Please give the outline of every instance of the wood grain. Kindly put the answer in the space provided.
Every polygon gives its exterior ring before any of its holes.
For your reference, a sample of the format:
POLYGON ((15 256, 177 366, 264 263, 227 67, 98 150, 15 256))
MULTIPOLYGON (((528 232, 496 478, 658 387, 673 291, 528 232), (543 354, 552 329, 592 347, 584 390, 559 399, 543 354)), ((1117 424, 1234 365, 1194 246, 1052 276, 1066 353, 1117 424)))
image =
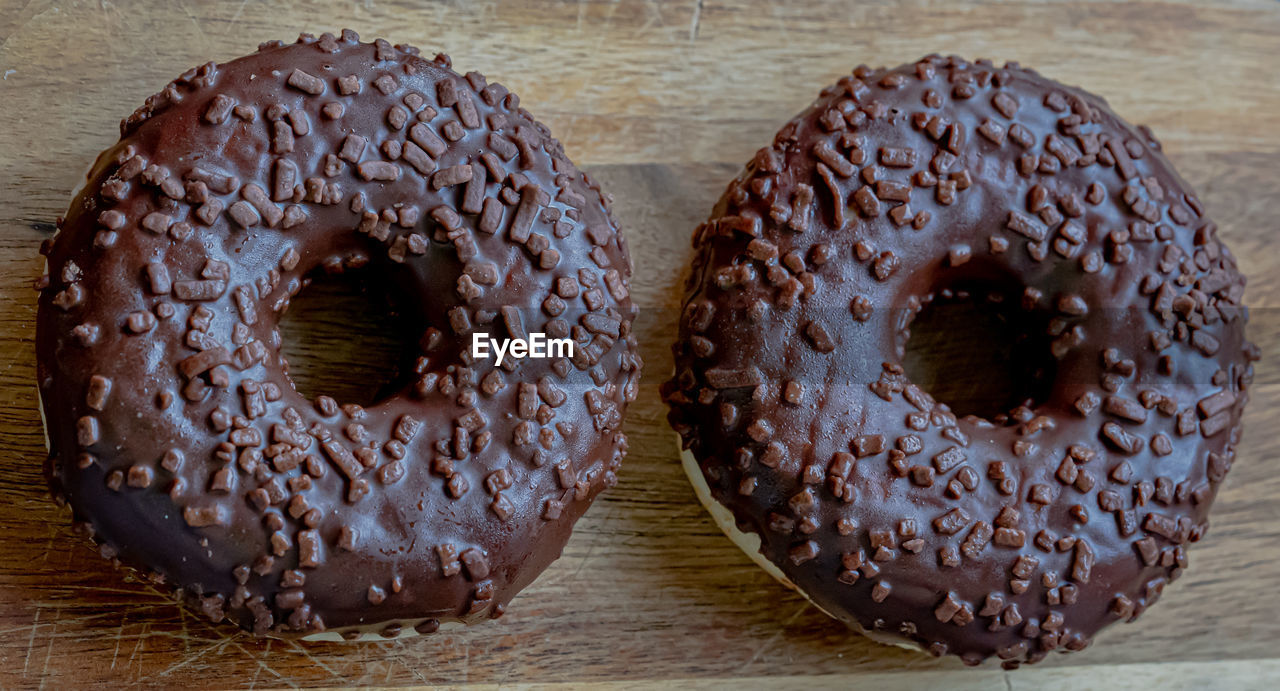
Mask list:
MULTIPOLYGON (((1280 256, 1275 239, 1280 187, 1280 5, 1271 0, 1224 2, 1141 1, 775 3, 709 0, 674 2, 341 3, 56 2, 0 3, 0 455, 0 686, 115 684, 253 686, 591 681, 825 687, 865 681, 880 689, 944 684, 966 688, 1259 686, 1280 672, 1280 476, 1277 472, 1280 383, 1280 256), (174 605, 166 593, 116 573, 70 533, 67 518, 47 501, 40 469, 44 452, 34 388, 32 283, 42 268, 36 252, 94 154, 116 139, 118 119, 187 66, 246 53, 263 40, 345 27, 450 53, 463 70, 477 69, 509 85, 611 192, 636 255, 635 296, 644 311, 638 325, 649 377, 626 423, 633 447, 616 487, 589 511, 560 559, 495 624, 423 639, 355 645, 261 641, 205 621, 174 605), (1240 458, 1219 497, 1208 539, 1191 551, 1192 568, 1138 624, 1111 629, 1091 650, 1010 675, 991 668, 957 673, 958 664, 877 645, 850 633, 774 583, 725 540, 700 508, 680 471, 656 388, 671 364, 668 349, 691 232, 740 165, 824 85, 859 62, 897 63, 934 51, 1018 61, 1105 95, 1122 115, 1152 125, 1185 178, 1199 190, 1250 279, 1251 335, 1263 350, 1240 458)), ((316 318, 291 340, 291 359, 323 385, 342 385, 324 366, 354 357, 375 377, 379 364, 316 318)))

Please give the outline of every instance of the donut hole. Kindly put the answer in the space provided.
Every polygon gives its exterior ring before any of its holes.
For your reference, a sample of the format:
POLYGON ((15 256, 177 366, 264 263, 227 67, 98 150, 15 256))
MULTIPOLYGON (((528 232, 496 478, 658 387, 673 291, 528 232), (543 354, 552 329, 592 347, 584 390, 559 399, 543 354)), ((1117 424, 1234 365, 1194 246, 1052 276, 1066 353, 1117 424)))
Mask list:
POLYGON ((411 339, 404 322, 388 302, 384 286, 379 285, 374 271, 363 269, 339 273, 313 272, 306 279, 310 282, 291 301, 280 323, 281 353, 285 371, 300 394, 312 400, 321 395, 331 396, 341 404, 352 403, 368 407, 401 389, 407 346, 411 339))
POLYGON ((1048 399, 1056 374, 1056 361, 1052 355, 1048 333, 1050 315, 1042 310, 1023 311, 1020 306, 1019 292, 1004 287, 978 284, 937 291, 909 323, 903 365, 908 378, 947 406, 959 417, 974 416, 999 424, 1008 423, 1012 410, 1020 406, 1034 409, 1048 399))

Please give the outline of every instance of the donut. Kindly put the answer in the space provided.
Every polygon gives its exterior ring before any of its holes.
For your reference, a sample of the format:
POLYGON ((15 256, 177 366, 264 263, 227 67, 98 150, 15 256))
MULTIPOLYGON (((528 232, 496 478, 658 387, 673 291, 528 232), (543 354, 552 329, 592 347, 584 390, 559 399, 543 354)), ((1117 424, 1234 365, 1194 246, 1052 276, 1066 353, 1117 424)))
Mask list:
POLYGON ((1136 619, 1187 566, 1187 547, 1206 533, 1210 504, 1234 459, 1257 348, 1245 340, 1244 279, 1191 188, 1176 174, 1150 130, 1120 120, 1102 99, 1021 67, 935 55, 894 69, 859 67, 825 90, 732 180, 707 221, 697 228, 675 346, 673 376, 661 386, 670 422, 682 440, 685 470, 718 524, 755 560, 830 616, 876 638, 977 664, 995 655, 1006 668, 1086 647, 1108 623, 1136 619), (1028 337, 1016 352, 1053 365, 1042 396, 989 415, 959 414, 911 379, 902 363, 913 320, 931 303, 967 299, 978 309, 1004 309, 1028 337))
POLYGON ((412 46, 361 42, 353 31, 262 44, 256 54, 187 71, 121 123, 121 140, 98 157, 55 236, 44 248, 49 274, 40 280, 37 332, 38 381, 49 446, 46 473, 54 495, 104 556, 169 587, 214 621, 227 620, 261 635, 328 638, 394 637, 499 617, 513 597, 560 555, 574 524, 601 490, 613 485, 628 443, 620 428, 627 405, 635 398, 641 364, 633 331, 629 252, 600 187, 568 161, 562 147, 507 89, 474 72, 459 76, 443 54, 427 60, 412 46), (364 407, 322 395, 305 399, 290 381, 277 326, 290 301, 316 275, 345 273, 383 297, 404 321, 409 356, 384 396, 364 407), (482 337, 509 345, 502 360, 474 346, 482 337))

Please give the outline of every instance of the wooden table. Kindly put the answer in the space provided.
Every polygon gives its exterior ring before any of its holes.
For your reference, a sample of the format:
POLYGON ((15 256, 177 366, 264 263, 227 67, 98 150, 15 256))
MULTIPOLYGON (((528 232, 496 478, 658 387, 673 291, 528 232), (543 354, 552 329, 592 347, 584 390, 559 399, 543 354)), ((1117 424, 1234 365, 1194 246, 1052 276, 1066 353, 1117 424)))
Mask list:
MULTIPOLYGON (((6 1, 0 11, 0 513, 0 686, 113 684, 253 686, 567 681, 780 683, 789 686, 951 687, 1254 686, 1280 675, 1280 482, 1277 472, 1280 320, 1280 78, 1280 6, 1274 0, 1004 3, 968 1, 769 4, 729 1, 432 4, 402 2, 244 3, 6 1), (564 555, 495 624, 426 638, 355 645, 260 641, 177 608, 165 593, 117 574, 71 533, 67 518, 46 499, 33 370, 36 252, 94 154, 115 140, 118 120, 179 72, 210 59, 225 60, 253 50, 259 41, 342 28, 449 52, 463 70, 477 69, 506 84, 617 197, 616 211, 638 257, 634 293, 645 311, 640 325, 649 378, 626 424, 634 444, 619 481, 583 518, 564 555), (770 580, 720 534, 696 501, 682 474, 656 389, 669 367, 680 270, 689 257, 688 236, 739 166, 822 87, 859 63, 900 63, 934 51, 1022 62, 1105 95, 1120 114, 1152 126, 1185 177, 1199 190, 1250 280, 1251 336, 1264 348, 1240 457, 1218 500, 1208 539, 1192 550, 1192 568, 1138 624, 1115 627, 1088 651, 1007 675, 991 665, 978 670, 875 644, 852 634, 770 580), (1213 560, 1229 569, 1197 569, 1213 560)), ((297 330, 294 359, 342 359, 320 326, 297 330)))

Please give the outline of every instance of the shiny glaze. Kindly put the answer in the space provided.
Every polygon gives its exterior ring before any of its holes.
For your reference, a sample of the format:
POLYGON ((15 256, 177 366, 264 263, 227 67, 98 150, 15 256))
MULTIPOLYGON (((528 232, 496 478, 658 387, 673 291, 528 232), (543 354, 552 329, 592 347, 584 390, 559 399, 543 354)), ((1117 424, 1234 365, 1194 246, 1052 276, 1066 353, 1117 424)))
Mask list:
POLYGON ((40 388, 51 446, 47 472, 53 490, 108 556, 180 588, 210 616, 271 634, 431 631, 442 622, 493 618, 560 553, 574 523, 601 489, 611 485, 626 448, 620 420, 637 387, 640 363, 631 329, 630 258, 602 191, 567 160, 558 142, 503 87, 452 71, 447 56, 424 60, 413 47, 360 43, 353 32, 265 44, 254 55, 189 71, 122 123, 122 140, 100 156, 47 252, 49 273, 40 296, 37 337, 40 388), (365 409, 323 397, 308 402, 293 388, 280 355, 279 317, 314 271, 353 271, 385 292, 412 332, 414 354, 388 396, 365 409), (520 331, 563 332, 577 341, 576 358, 514 360, 497 372, 492 359, 473 362, 468 350, 475 330, 501 337, 520 331))

